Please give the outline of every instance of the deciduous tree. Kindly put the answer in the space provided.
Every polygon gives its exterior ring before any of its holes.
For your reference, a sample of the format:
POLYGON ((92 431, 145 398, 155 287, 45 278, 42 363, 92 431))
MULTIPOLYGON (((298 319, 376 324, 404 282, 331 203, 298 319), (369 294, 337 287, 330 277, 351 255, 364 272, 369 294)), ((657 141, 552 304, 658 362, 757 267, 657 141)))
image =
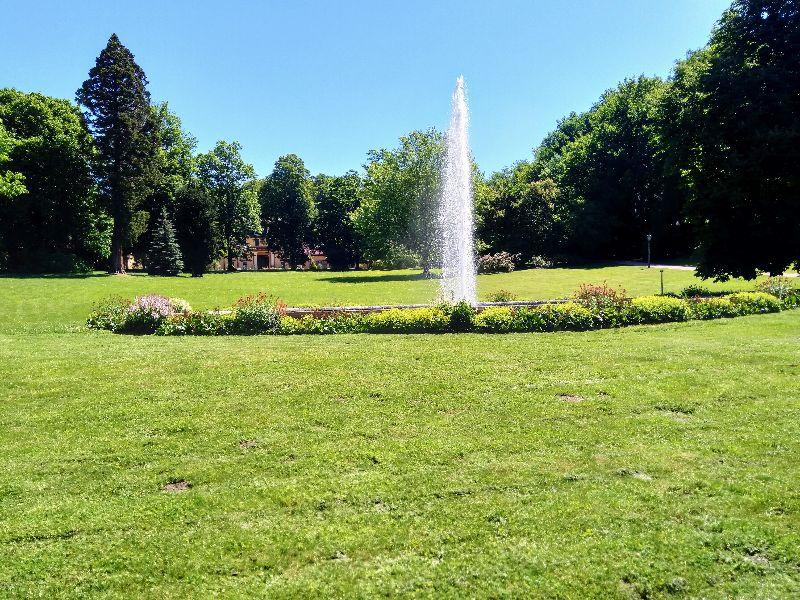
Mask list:
POLYGON ((218 257, 223 245, 217 228, 216 209, 215 203, 208 189, 197 179, 191 179, 183 189, 178 192, 175 205, 175 229, 186 269, 195 277, 201 277, 214 259, 218 257))
POLYGON ((85 126, 79 110, 72 102, 35 93, 25 93, 10 89, 0 90, 0 123, 6 132, 7 164, 15 175, 10 180, 15 197, 0 203, 0 245, 4 246, 9 269, 21 271, 67 271, 87 269, 95 262, 108 256, 109 232, 108 218, 99 204, 90 164, 94 155, 93 140, 85 126))
POLYGON ((357 172, 350 171, 344 175, 334 177, 323 175, 316 176, 314 184, 316 213, 315 228, 316 239, 319 246, 326 254, 328 262, 333 269, 345 269, 358 262, 359 253, 358 242, 352 215, 359 205, 363 186, 361 178, 357 172))
POLYGON ((800 72, 800 4, 795 0, 736 0, 722 18, 712 34, 709 45, 676 67, 672 94, 667 101, 666 120, 678 159, 676 169, 683 177, 691 196, 687 211, 698 240, 698 271, 702 276, 725 279, 731 276, 754 277, 759 269, 778 274, 800 259, 800 72))
POLYGON ((247 184, 256 176, 254 168, 243 160, 240 153, 241 145, 237 142, 219 141, 212 150, 197 157, 198 178, 210 194, 215 206, 215 219, 217 227, 227 259, 227 270, 234 271, 234 259, 242 255, 246 248, 247 236, 260 228, 260 213, 257 195, 247 184))
POLYGON ((312 198, 312 186, 309 173, 303 162, 297 155, 290 154, 281 157, 276 161, 273 171, 264 181, 259 194, 264 228, 270 246, 280 252, 282 258, 293 268, 304 263, 307 259, 307 249, 313 242, 313 230, 314 208, 312 198))
POLYGON ((367 165, 363 202, 355 214, 356 226, 363 243, 366 256, 369 260, 379 260, 386 257, 395 246, 402 246, 419 256, 420 265, 426 275, 437 259, 437 214, 440 186, 440 175, 444 149, 444 138, 437 130, 431 129, 425 131, 415 131, 401 138, 399 147, 391 150, 384 149, 370 151, 367 165))

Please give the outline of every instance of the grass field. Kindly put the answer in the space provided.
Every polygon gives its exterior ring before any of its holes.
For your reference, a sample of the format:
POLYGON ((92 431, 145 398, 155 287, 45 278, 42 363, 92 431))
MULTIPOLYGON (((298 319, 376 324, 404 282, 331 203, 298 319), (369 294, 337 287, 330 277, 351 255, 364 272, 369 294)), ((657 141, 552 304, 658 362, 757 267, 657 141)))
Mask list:
MULTIPOLYGON (((195 308, 229 307, 241 295, 264 291, 282 299, 291 305, 347 305, 413 303, 428 302, 436 299, 438 280, 421 278, 418 271, 334 272, 244 272, 232 274, 211 274, 197 280, 187 276, 160 278, 137 274, 111 277, 104 274, 60 277, 0 277, 0 305, 7 315, 0 314, 0 326, 21 328, 26 331, 70 327, 84 322, 93 304, 110 295, 134 296, 138 294, 155 293, 184 298, 195 308)), ((481 299, 486 299, 489 293, 503 289, 511 291, 523 300, 551 299, 569 296, 582 283, 607 283, 614 286, 622 286, 632 295, 654 294, 660 291, 659 272, 655 269, 621 266, 516 271, 512 273, 479 276, 478 291, 481 299)), ((689 271, 665 270, 664 275, 664 290, 677 292, 691 283, 703 285, 711 289, 736 291, 753 289, 755 283, 742 280, 733 280, 723 283, 704 282, 689 271)))
MULTIPOLYGON (((202 280, 117 277, 0 279, 0 597, 278 597, 427 596, 792 598, 800 594, 800 311, 713 321, 558 334, 169 338, 122 336, 88 330, 81 325, 92 303, 103 295, 160 292, 183 297, 199 308, 229 304, 239 295, 263 289, 298 304, 426 301, 433 293, 435 283, 397 272, 362 274, 271 273, 206 276, 202 280), (186 481, 187 491, 163 491, 166 485, 186 481)), ((582 281, 609 281, 637 294, 657 292, 658 272, 623 267, 591 270, 528 271, 480 278, 481 295, 502 287, 528 298, 564 296, 582 281)), ((688 284, 692 273, 666 271, 667 291, 688 284)), ((751 283, 728 282, 728 288, 750 289, 751 283)))

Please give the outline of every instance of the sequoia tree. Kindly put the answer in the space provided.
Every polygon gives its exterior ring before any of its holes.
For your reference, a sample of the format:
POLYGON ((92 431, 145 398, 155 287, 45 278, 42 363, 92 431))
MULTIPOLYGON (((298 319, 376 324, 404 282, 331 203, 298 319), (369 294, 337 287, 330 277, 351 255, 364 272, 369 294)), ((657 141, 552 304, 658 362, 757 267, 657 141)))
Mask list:
POLYGON ((122 274, 125 270, 125 257, 144 228, 146 216, 141 209, 142 202, 150 193, 154 175, 158 145, 157 129, 147 88, 148 82, 144 72, 136 62, 132 54, 113 33, 98 57, 86 80, 76 94, 77 101, 84 107, 84 113, 98 150, 94 166, 95 175, 99 183, 101 195, 113 220, 110 272, 122 274))

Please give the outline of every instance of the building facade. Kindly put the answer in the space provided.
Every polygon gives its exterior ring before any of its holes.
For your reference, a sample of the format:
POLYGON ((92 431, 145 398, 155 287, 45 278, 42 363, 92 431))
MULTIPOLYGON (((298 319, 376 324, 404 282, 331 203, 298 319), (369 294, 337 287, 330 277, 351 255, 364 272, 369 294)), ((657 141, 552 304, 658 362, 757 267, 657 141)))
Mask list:
MULTIPOLYGON (((242 256, 234 259, 234 268, 238 270, 254 271, 261 270, 288 269, 289 267, 282 259, 280 253, 269 248, 263 235, 254 234, 246 238, 247 250, 242 256)), ((314 268, 325 269, 329 267, 326 255, 318 249, 307 249, 308 260, 303 264, 302 269, 310 269, 314 268)), ((228 264, 227 257, 223 257, 214 263, 211 270, 227 270, 228 264)))

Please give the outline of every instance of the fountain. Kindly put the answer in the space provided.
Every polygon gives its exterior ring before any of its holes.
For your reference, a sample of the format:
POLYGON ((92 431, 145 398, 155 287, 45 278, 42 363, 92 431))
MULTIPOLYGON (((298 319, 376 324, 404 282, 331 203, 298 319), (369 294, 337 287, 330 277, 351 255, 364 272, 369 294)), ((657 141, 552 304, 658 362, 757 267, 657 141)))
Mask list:
MULTIPOLYGON (((467 302, 480 311, 489 306, 530 306, 566 302, 566 299, 529 301, 477 302, 476 283, 476 263, 474 253, 474 224, 472 178, 472 163, 469 146, 468 133, 469 119, 464 78, 459 76, 452 97, 452 113, 446 137, 446 146, 441 175, 441 187, 438 211, 438 233, 442 264, 440 299, 450 303, 467 302)), ((384 311, 396 308, 409 309, 428 307, 428 304, 406 304, 398 305, 296 307, 286 308, 286 314, 299 318, 310 316, 320 318, 346 314, 361 314, 384 311)))
POLYGON ((452 113, 446 137, 446 148, 442 174, 442 185, 439 209, 440 244, 442 263, 441 294, 443 300, 450 302, 466 302, 473 305, 477 303, 475 258, 474 253, 474 227, 472 181, 472 166, 468 136, 469 117, 463 76, 459 76, 452 97, 452 113))

